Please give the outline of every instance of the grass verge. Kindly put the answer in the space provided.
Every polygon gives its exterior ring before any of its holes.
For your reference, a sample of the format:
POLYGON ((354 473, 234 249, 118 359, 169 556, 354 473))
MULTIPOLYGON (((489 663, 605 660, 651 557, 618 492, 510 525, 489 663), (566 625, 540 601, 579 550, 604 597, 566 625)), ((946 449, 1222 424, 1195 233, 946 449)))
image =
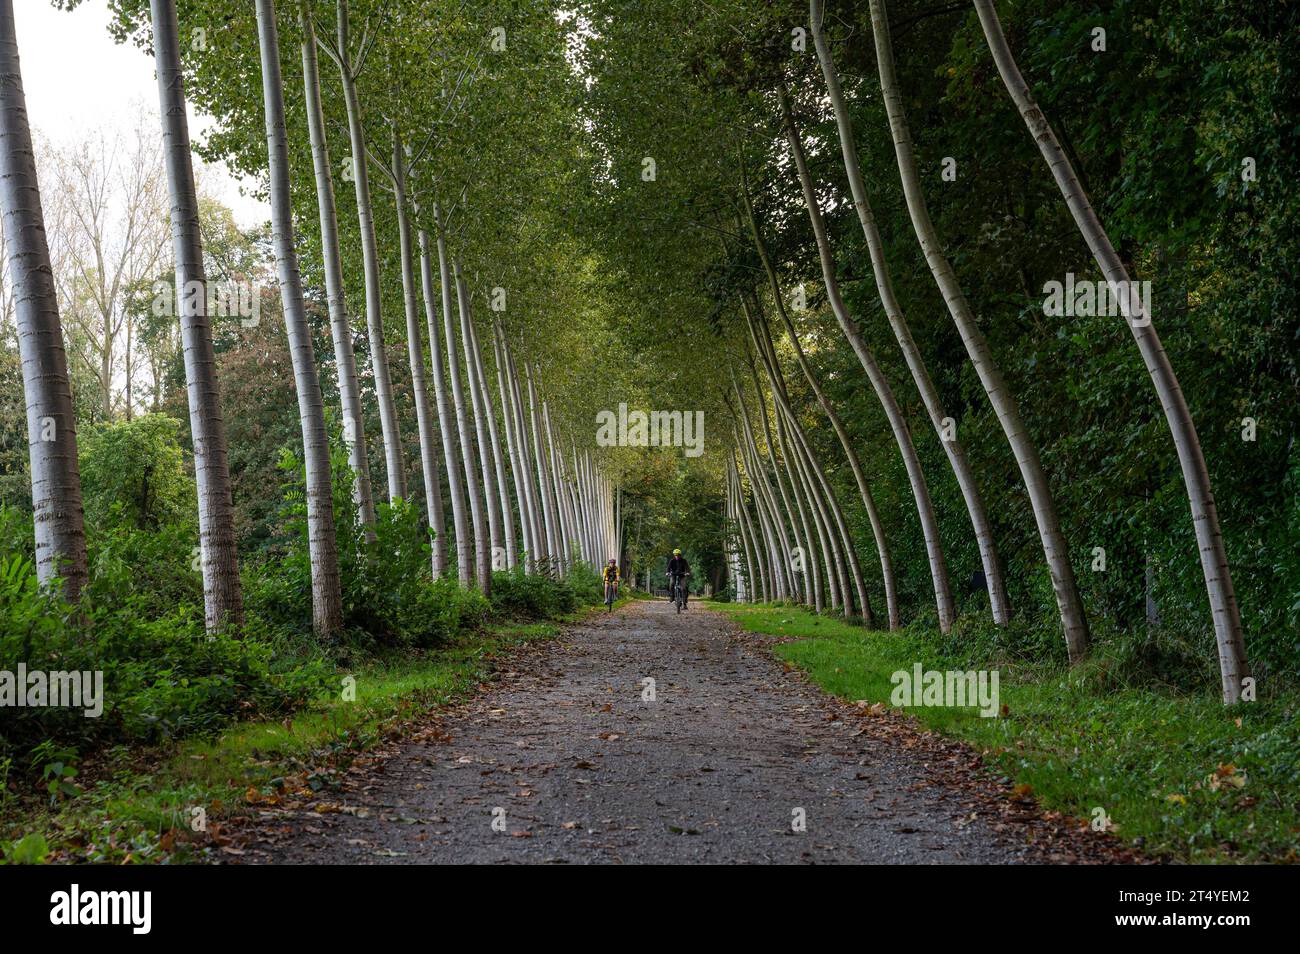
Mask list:
POLYGON ((925 670, 996 668, 999 673, 1000 716, 982 719, 974 708, 904 706, 924 727, 964 740, 983 753, 985 765, 1019 785, 1029 785, 1043 806, 1083 819, 1109 822, 1118 836, 1152 855, 1191 862, 1295 862, 1300 855, 1300 699, 1294 692, 1227 709, 1209 694, 1183 695, 1161 686, 1112 687, 1100 686, 1095 667, 1106 666, 1104 656, 1072 670, 1058 664, 1004 657, 980 662, 938 650, 920 627, 893 632, 871 632, 794 607, 711 603, 745 629, 790 639, 775 645, 777 655, 805 671, 823 690, 848 700, 892 704, 893 674, 921 664, 925 670))
POLYGON ((442 648, 417 655, 365 663, 352 672, 339 671, 339 690, 332 698, 319 700, 291 719, 240 723, 209 739, 193 739, 150 751, 119 745, 82 767, 82 779, 51 792, 49 800, 27 798, 0 805, 0 849, 6 862, 69 861, 111 863, 199 862, 223 852, 223 822, 255 805, 272 803, 287 784, 326 793, 333 777, 355 758, 434 710, 465 698, 492 678, 496 659, 524 645, 556 637, 564 623, 575 622, 586 612, 549 622, 494 624, 442 648))

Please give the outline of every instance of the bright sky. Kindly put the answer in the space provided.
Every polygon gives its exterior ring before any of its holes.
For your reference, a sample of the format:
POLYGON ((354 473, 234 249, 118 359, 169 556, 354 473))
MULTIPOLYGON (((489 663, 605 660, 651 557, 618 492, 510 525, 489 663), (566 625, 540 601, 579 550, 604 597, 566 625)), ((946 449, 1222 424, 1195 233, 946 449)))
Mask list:
MULTIPOLYGON (((87 0, 73 12, 56 11, 47 0, 18 0, 14 4, 21 65, 29 115, 33 128, 55 142, 74 141, 85 128, 105 127, 129 132, 141 105, 155 115, 159 109, 152 57, 133 46, 115 44, 107 29, 110 18, 105 0, 87 0)), ((240 185, 224 165, 210 166, 205 182, 233 211, 240 227, 253 227, 270 218, 267 206, 241 194, 240 185)), ((197 116, 190 107, 191 138, 199 142, 213 123, 208 116, 197 116)))

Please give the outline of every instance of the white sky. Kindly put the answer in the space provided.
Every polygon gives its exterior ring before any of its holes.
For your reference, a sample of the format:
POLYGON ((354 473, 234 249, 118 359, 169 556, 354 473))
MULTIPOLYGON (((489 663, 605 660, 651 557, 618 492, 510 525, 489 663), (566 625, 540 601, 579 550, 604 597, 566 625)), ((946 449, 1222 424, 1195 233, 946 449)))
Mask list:
MULTIPOLYGON (((57 143, 74 142, 85 128, 119 129, 128 135, 141 106, 155 116, 158 112, 158 95, 151 56, 132 45, 117 45, 108 32, 109 15, 106 0, 87 0, 72 13, 54 9, 47 0, 17 0, 14 4, 20 59, 30 122, 35 130, 57 143)), ((269 220, 268 207, 241 193, 239 183, 223 163, 208 167, 207 186, 233 210, 237 223, 247 229, 269 220)), ((210 116, 197 116, 191 106, 189 114, 191 139, 199 142, 212 124, 210 116)))

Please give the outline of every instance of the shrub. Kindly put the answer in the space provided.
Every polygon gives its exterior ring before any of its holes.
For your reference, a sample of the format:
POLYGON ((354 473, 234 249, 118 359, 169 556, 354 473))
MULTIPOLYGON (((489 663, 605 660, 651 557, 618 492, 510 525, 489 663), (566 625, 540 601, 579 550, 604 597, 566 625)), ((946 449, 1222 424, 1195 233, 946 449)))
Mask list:
POLYGON ((87 526, 101 530, 122 526, 151 531, 166 526, 196 526, 195 491, 194 480, 187 474, 179 438, 182 422, 164 414, 147 414, 132 420, 102 425, 82 437, 79 458, 87 526))
POLYGON ((120 580, 110 576, 93 580, 75 609, 38 587, 31 563, 16 554, 0 562, 0 670, 16 673, 20 663, 30 671, 85 671, 102 673, 103 711, 97 718, 87 718, 80 707, 5 707, 0 725, 0 753, 24 753, 44 742, 128 741, 155 742, 184 735, 213 731, 239 718, 283 713, 302 706, 325 686, 327 668, 320 659, 290 664, 278 660, 272 647, 254 627, 242 635, 205 633, 200 612, 188 606, 150 620, 140 615, 138 595, 113 588, 120 580))
POLYGON ((525 575, 521 569, 493 573, 491 601, 494 614, 504 618, 528 620, 542 619, 573 611, 574 605, 573 591, 564 582, 542 575, 525 575))
MULTIPOLYGON (((356 508, 351 496, 352 476, 344 447, 332 449, 335 527, 342 585, 344 624, 336 649, 368 651, 436 647, 463 632, 483 625, 491 606, 479 593, 461 589, 453 580, 433 580, 431 534, 415 505, 405 501, 378 504, 372 540, 358 523, 356 508)), ((281 535, 274 559, 245 568, 245 598, 250 614, 264 621, 286 646, 311 631, 311 583, 302 469, 297 457, 285 451, 279 467, 287 475, 280 515, 281 535)))

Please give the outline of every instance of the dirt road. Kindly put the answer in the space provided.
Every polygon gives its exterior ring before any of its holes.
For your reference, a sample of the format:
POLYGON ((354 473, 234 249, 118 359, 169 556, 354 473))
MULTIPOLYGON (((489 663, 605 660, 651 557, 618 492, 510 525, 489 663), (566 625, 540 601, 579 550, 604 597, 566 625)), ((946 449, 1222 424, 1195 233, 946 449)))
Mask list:
POLYGON ((596 616, 555 642, 516 658, 496 688, 449 712, 434 716, 424 738, 349 774, 339 794, 345 811, 325 814, 309 810, 263 812, 242 840, 245 862, 302 863, 551 862, 674 863, 1006 863, 1116 860, 1110 841, 1045 815, 978 768, 972 751, 925 734, 897 714, 865 711, 827 697, 767 654, 763 638, 739 633, 727 619, 696 605, 680 616, 664 601, 632 604, 613 614, 596 616))

